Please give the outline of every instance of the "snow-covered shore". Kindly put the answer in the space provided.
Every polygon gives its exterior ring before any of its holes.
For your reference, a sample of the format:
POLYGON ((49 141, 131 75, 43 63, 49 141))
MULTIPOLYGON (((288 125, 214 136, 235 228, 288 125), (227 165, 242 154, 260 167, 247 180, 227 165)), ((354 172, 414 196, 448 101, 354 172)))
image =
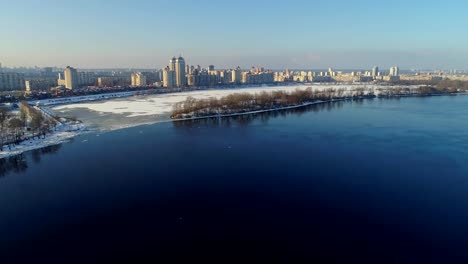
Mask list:
POLYGON ((110 100, 97 102, 69 104, 50 108, 58 113, 76 109, 85 109, 99 113, 109 113, 123 115, 128 118, 146 116, 164 115, 171 114, 174 104, 185 101, 188 96, 198 99, 219 98, 234 93, 259 93, 263 91, 283 91, 290 92, 299 89, 303 90, 309 87, 315 90, 338 89, 350 90, 355 88, 378 89, 385 89, 389 86, 377 85, 351 84, 347 85, 319 85, 315 84, 311 85, 304 84, 302 85, 259 87, 236 89, 208 90, 167 94, 162 94, 141 96, 137 96, 121 99, 110 100))
POLYGON ((212 118, 217 118, 232 117, 246 115, 264 113, 276 111, 287 110, 295 109, 308 106, 320 104, 327 103, 342 101, 347 100, 345 99, 333 99, 335 100, 309 102, 297 105, 287 106, 269 109, 258 110, 252 111, 242 112, 238 112, 230 114, 211 115, 196 117, 185 118, 179 119, 172 119, 172 121, 183 121, 196 120, 212 118))
POLYGON ((0 159, 5 158, 23 153, 29 151, 46 147, 59 144, 66 142, 75 137, 86 132, 87 131, 84 126, 80 125, 71 131, 65 130, 65 129, 57 131, 51 133, 46 135, 45 138, 42 137, 26 140, 17 145, 3 146, 3 151, 0 151, 0 159))

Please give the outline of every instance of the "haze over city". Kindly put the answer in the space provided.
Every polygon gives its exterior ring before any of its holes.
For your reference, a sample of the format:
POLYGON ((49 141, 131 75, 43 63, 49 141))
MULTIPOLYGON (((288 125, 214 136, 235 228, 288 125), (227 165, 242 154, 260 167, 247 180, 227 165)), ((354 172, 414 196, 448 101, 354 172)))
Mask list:
POLYGON ((384 68, 397 65, 404 69, 468 69, 468 38, 464 32, 467 25, 465 14, 468 4, 462 1, 369 1, 365 0, 349 1, 253 1, 239 0, 234 2, 224 1, 151 1, 147 0, 127 1, 26 1, 3 1, 0 16, 2 39, 0 43, 0 60, 6 67, 33 66, 60 66, 73 65, 78 68, 161 68, 167 65, 167 58, 174 54, 181 55, 200 65, 215 64, 218 68, 247 67, 260 64, 272 69, 296 68, 302 69, 335 67, 341 69, 367 69, 377 64, 384 68))

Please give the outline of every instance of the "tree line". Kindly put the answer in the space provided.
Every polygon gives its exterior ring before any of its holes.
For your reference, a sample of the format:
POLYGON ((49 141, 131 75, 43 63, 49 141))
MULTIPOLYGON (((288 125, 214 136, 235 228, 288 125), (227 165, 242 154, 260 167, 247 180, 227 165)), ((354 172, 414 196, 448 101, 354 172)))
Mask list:
POLYGON ((393 84, 402 85, 418 85, 421 87, 431 87, 435 89, 440 92, 459 91, 468 91, 468 81, 444 79, 445 80, 403 80, 392 82, 393 84))
POLYGON ((16 145, 27 139, 33 139, 36 137, 44 136, 56 126, 56 121, 45 115, 39 110, 31 106, 26 102, 21 102, 19 105, 19 114, 15 114, 5 107, 0 107, 0 151, 3 151, 3 148, 6 144, 11 150, 11 145, 16 145))
POLYGON ((310 87, 304 90, 299 89, 289 92, 279 90, 270 92, 264 91, 255 94, 245 93, 234 93, 220 98, 196 99, 192 97, 188 97, 185 101, 175 104, 171 117, 175 119, 213 115, 236 113, 273 109, 290 106, 294 106, 319 101, 328 101, 334 99, 354 98, 366 96, 373 97, 373 90, 366 90, 363 88, 356 88, 350 93, 343 89, 334 89, 314 90, 310 87))
MULTIPOLYGON (((375 97, 375 90, 372 88, 359 87, 351 90, 341 89, 334 89, 314 90, 310 87, 304 90, 298 89, 292 92, 280 91, 264 92, 252 94, 248 93, 234 93, 220 98, 196 99, 192 97, 188 97, 185 101, 177 103, 173 108, 171 118, 178 119, 216 115, 221 115, 237 113, 242 113, 254 111, 274 109, 291 106, 298 106, 306 103, 310 103, 320 101, 329 101, 335 99, 341 99, 370 98, 375 97)), ((412 89, 408 87, 402 87, 396 86, 380 91, 379 96, 397 97, 402 96, 425 96, 439 94, 446 94, 457 93, 464 90, 450 84, 443 83, 438 86, 429 86, 425 85, 412 89)))

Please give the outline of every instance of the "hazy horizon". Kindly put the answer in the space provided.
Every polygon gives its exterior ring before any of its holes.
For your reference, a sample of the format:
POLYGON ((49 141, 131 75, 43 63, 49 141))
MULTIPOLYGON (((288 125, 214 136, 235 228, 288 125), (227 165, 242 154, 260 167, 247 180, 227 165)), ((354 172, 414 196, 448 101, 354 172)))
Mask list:
POLYGON ((468 38, 462 34, 467 23, 463 16, 468 4, 456 1, 415 3, 398 0, 382 3, 364 0, 350 1, 337 0, 333 3, 297 1, 279 2, 238 0, 236 4, 221 2, 214 3, 204 0, 195 2, 183 0, 170 2, 142 0, 130 1, 96 1, 86 0, 70 2, 52 0, 48 1, 22 0, 3 4, 0 13, 0 22, 4 39, 0 44, 0 61, 5 67, 36 66, 72 66, 79 68, 161 68, 167 65, 169 58, 175 55, 183 55, 189 65, 204 65, 213 64, 218 68, 249 67, 257 65, 273 69, 319 69, 331 67, 339 69, 369 69, 375 64, 384 69, 397 65, 403 69, 468 69, 468 38))

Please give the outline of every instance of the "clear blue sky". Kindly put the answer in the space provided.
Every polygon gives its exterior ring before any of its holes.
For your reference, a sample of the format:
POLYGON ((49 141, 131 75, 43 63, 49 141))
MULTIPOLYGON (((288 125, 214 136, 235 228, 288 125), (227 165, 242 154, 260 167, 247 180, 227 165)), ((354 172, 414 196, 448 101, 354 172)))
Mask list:
POLYGON ((230 68, 238 65, 245 67, 260 65, 270 68, 323 68, 331 66, 338 68, 368 68, 375 64, 384 68, 397 64, 402 68, 415 68, 468 69, 468 1, 432 1, 391 0, 385 1, 354 0, 314 1, 285 0, 281 1, 247 0, 219 1, 197 0, 135 0, 131 1, 117 0, 0 0, 0 62, 7 66, 59 66, 72 65, 80 68, 125 67, 163 67, 172 55, 182 54, 189 64, 214 64, 220 68, 230 68))

